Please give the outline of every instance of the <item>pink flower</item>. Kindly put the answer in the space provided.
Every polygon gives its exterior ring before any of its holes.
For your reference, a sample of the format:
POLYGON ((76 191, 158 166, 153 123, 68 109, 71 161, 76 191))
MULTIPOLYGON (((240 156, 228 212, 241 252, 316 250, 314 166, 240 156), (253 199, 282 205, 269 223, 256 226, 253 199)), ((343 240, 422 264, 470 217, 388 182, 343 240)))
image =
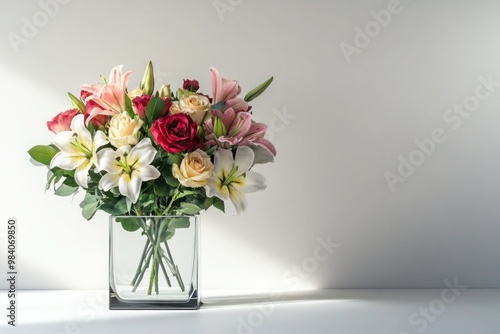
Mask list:
POLYGON ((65 131, 70 130, 70 126, 73 119, 76 115, 80 113, 79 109, 73 108, 75 109, 70 109, 60 113, 55 116, 52 120, 47 122, 47 125, 48 129, 56 134, 62 131, 65 131))
POLYGON ((95 116, 89 119, 89 117, 92 111, 95 109, 98 111, 102 110, 100 106, 94 101, 90 100, 86 103, 85 108, 86 110, 84 114, 85 118, 85 123, 87 126, 89 121, 97 128, 101 128, 105 126, 108 120, 109 116, 102 114, 98 114, 95 112, 93 113, 97 115, 93 115, 95 116))
POLYGON ((231 108, 236 112, 249 112, 251 109, 251 107, 244 99, 240 98, 234 98, 227 100, 224 106, 223 111, 228 109, 231 108))
POLYGON ((99 115, 110 116, 121 113, 121 112, 126 110, 125 101, 125 96, 128 82, 131 71, 122 74, 122 65, 113 68, 107 82, 93 85, 81 85, 81 96, 87 96, 83 102, 94 101, 97 105, 89 111, 89 114, 86 120, 86 124, 95 117, 99 115))
POLYGON ((139 117, 144 118, 146 113, 146 109, 147 105, 153 96, 151 95, 143 95, 133 98, 132 102, 132 106, 134 111, 139 117))
POLYGON ((215 104, 221 101, 226 101, 231 99, 237 97, 241 90, 240 85, 239 87, 238 81, 234 80, 230 80, 223 78, 221 78, 219 73, 217 69, 213 67, 210 67, 212 79, 212 87, 213 103, 215 104))
POLYGON ((274 156, 276 156, 276 150, 273 144, 268 140, 264 138, 267 127, 265 124, 252 121, 250 112, 236 112, 231 108, 224 111, 212 110, 212 117, 206 121, 205 125, 206 129, 205 139, 207 140, 206 146, 218 146, 227 149, 233 146, 252 146, 256 145, 263 148, 274 156))

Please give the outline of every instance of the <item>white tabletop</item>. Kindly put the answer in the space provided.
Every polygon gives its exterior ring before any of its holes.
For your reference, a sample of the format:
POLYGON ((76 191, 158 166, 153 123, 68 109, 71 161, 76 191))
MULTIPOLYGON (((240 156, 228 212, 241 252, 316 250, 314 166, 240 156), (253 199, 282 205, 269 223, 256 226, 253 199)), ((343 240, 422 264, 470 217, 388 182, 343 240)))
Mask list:
MULTIPOLYGON (((284 293, 278 292, 273 293, 232 291, 202 291, 202 307, 195 311, 128 311, 108 309, 107 290, 18 291, 15 328, 7 324, 8 318, 1 316, 0 333, 84 334, 117 333, 201 333, 205 334, 302 333, 314 334, 325 333, 367 334, 470 333, 500 333, 500 289, 448 289, 402 290, 321 290, 284 293)), ((3 304, 7 304, 6 292, 2 291, 3 304)))

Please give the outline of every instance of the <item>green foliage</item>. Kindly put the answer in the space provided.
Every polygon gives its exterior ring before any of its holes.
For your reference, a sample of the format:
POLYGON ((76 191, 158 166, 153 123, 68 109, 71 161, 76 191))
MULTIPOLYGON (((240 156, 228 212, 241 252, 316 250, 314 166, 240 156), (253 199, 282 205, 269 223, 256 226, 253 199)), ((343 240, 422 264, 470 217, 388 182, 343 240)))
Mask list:
POLYGON ((44 165, 50 165, 50 163, 52 159, 59 150, 55 147, 51 145, 37 145, 33 147, 28 151, 28 152, 31 158, 36 161, 44 165))
POLYGON ((158 97, 152 97, 148 104, 147 103, 146 112, 146 119, 148 120, 148 124, 151 124, 161 116, 166 106, 165 101, 158 97))

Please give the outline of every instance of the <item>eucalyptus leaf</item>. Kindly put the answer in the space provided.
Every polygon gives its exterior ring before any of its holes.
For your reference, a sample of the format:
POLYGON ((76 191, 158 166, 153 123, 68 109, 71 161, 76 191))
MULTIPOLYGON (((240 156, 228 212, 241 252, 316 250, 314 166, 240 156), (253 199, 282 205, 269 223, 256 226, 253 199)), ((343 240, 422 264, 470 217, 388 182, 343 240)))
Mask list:
POLYGON ((90 220, 94 215, 98 209, 99 207, 99 202, 95 201, 97 202, 89 203, 83 206, 82 210, 82 214, 83 216, 86 220, 90 220))
POLYGON ((114 205, 113 210, 113 215, 117 216, 120 215, 128 213, 130 209, 129 205, 127 202, 128 198, 126 197, 124 197, 121 199, 114 205))
POLYGON ((194 204, 186 202, 184 202, 180 205, 180 209, 182 213, 189 214, 196 214, 200 212, 202 208, 194 204))
POLYGON ((75 181, 75 180, 71 178, 67 178, 55 191, 55 195, 62 196, 68 196, 73 194, 77 192, 79 188, 79 186, 75 181))
POLYGON ((140 225, 139 220, 141 220, 141 218, 139 218, 131 216, 126 216, 128 217, 120 217, 116 218, 116 221, 121 223, 123 229, 130 232, 134 232, 140 228, 140 225))

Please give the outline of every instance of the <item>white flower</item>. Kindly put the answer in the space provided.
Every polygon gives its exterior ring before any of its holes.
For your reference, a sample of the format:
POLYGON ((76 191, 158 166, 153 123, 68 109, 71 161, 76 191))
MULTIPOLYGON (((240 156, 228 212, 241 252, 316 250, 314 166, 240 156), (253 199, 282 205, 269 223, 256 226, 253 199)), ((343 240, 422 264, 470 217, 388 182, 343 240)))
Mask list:
POLYGON ((118 186, 119 192, 130 199, 132 203, 136 203, 140 193, 142 183, 159 177, 160 173, 154 166, 150 165, 154 158, 157 151, 152 145, 149 138, 144 138, 133 148, 129 145, 122 146, 115 151, 109 148, 104 149, 98 152, 98 160, 100 169, 108 172, 101 179, 99 183, 99 188, 106 191, 118 186))
POLYGON ((252 167, 254 159, 254 152, 250 147, 244 146, 238 146, 234 160, 232 151, 220 148, 214 153, 214 171, 212 176, 205 187, 207 196, 210 197, 216 196, 223 200, 230 199, 236 209, 238 215, 246 209, 246 198, 244 194, 264 190, 266 187, 265 178, 262 174, 248 170, 252 167))
POLYGON ((71 123, 70 130, 59 132, 53 140, 53 144, 57 146, 60 151, 51 160, 50 168, 58 167, 65 170, 75 170, 74 177, 77 184, 84 188, 88 188, 88 173, 92 166, 98 166, 96 159, 96 152, 98 148, 108 143, 105 134, 101 131, 96 131, 94 138, 84 125, 84 115, 80 114, 74 117, 71 123))

